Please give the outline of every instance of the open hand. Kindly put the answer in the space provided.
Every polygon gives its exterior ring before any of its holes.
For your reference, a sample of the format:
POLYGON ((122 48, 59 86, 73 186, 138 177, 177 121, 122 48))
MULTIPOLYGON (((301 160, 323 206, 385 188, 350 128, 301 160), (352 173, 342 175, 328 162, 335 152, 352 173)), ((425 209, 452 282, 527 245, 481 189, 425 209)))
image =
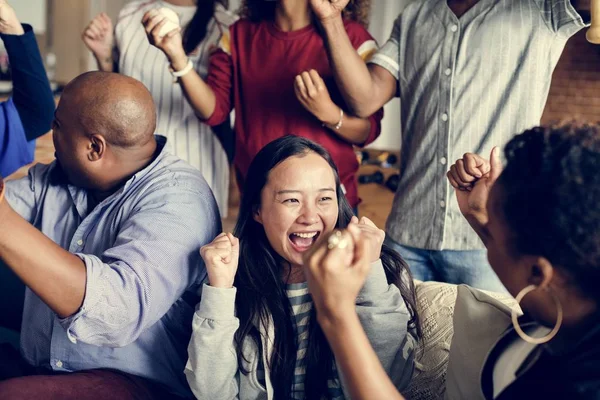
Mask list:
POLYGON ((450 183, 456 190, 457 199, 461 212, 466 216, 474 216, 479 222, 483 224, 487 222, 487 212, 486 207, 489 194, 492 186, 499 176, 502 169, 498 148, 494 147, 491 152, 489 161, 482 157, 471 153, 467 153, 452 166, 447 174, 448 179, 450 183))
POLYGON ((20 35, 24 34, 24 30, 19 20, 18 19, 14 10, 6 0, 0 0, 0 33, 14 35, 20 35))
POLYGON ((294 87, 296 96, 302 105, 320 121, 326 125, 331 126, 335 126, 339 122, 340 116, 340 108, 332 101, 325 83, 315 69, 301 73, 295 77, 294 87))
POLYGON ((221 288, 231 288, 233 285, 238 266, 239 256, 239 239, 235 237, 230 233, 221 233, 210 243, 204 246, 200 249, 200 253, 205 263, 210 286, 221 288))
POLYGON ((113 25, 109 16, 105 13, 101 13, 94 18, 87 26, 82 34, 82 39, 85 44, 98 60, 110 60, 112 56, 112 52, 114 36, 113 31, 113 25))

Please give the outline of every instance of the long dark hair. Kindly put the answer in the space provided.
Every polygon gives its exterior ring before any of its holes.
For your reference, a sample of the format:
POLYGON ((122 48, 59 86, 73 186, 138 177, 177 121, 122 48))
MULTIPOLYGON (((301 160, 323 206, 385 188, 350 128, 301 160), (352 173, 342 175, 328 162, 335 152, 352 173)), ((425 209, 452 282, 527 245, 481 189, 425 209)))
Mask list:
MULTIPOLYGON (((292 320, 292 309, 286 293, 286 283, 283 277, 283 267, 287 262, 273 250, 267 238, 262 225, 255 221, 254 216, 261 206, 261 193, 267 182, 270 171, 279 164, 290 157, 304 155, 310 152, 318 154, 330 164, 335 177, 339 211, 336 228, 345 228, 354 214, 342 191, 337 169, 328 152, 318 144, 304 138, 288 135, 271 142, 257 154, 250 166, 245 183, 238 220, 234 233, 240 240, 240 258, 235 283, 237 289, 236 310, 241 325, 235 336, 239 368, 244 374, 248 373, 243 364, 244 358, 242 351, 244 340, 249 336, 260 350, 261 344, 259 329, 266 333, 270 323, 274 329, 274 338, 267 338, 274 343, 272 356, 268 362, 276 399, 289 399, 292 385, 296 360, 296 337, 292 320)), ((306 357, 305 399, 318 399, 327 394, 327 382, 331 375, 334 360, 332 351, 316 319, 316 313, 313 307, 309 323, 309 341, 306 357)), ((409 327, 420 333, 414 288, 408 266, 396 252, 384 246, 381 257, 388 280, 398 286, 411 316, 409 327)))
POLYGON ((186 54, 191 54, 204 39, 207 33, 209 23, 214 15, 216 4, 221 3, 226 8, 228 8, 228 0, 197 0, 197 8, 193 17, 185 29, 183 35, 183 46, 186 54))

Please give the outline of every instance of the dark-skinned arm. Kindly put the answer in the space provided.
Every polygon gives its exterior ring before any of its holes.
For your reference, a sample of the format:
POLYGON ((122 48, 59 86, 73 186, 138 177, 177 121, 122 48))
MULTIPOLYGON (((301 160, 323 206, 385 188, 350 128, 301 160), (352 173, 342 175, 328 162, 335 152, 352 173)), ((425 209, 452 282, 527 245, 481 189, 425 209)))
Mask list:
POLYGON ((357 400, 378 399, 402 400, 403 396, 398 391, 388 376, 373 349, 356 313, 352 311, 347 313, 342 317, 332 321, 326 318, 319 318, 319 322, 326 336, 335 355, 336 360, 345 378, 345 383, 349 388, 352 398, 357 400))
POLYGON ((77 312, 83 303, 86 283, 86 271, 84 263, 79 257, 63 249, 29 223, 13 210, 5 199, 0 204, 0 219, 3 227, 0 231, 0 259, 44 302, 61 318, 67 317, 77 312))
POLYGON ((338 16, 321 22, 331 65, 339 88, 343 95, 346 102, 357 116, 365 118, 373 114, 395 96, 397 85, 395 77, 387 70, 377 65, 371 64, 368 67, 352 45, 345 28, 342 18, 338 16))

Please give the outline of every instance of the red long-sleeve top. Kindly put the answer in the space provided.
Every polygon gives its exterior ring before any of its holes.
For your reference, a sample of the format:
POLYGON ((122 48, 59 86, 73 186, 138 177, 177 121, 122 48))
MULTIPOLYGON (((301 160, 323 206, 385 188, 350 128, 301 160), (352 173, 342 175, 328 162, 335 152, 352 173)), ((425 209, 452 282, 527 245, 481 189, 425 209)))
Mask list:
MULTIPOLYGON (((216 99, 215 110, 206 123, 213 126, 222 123, 233 108, 235 113, 236 150, 234 164, 239 173, 244 177, 254 156, 268 143, 286 134, 293 134, 313 140, 328 150, 336 164, 349 203, 355 208, 359 203, 356 174, 358 164, 352 144, 321 124, 319 120, 304 108, 296 97, 294 90, 294 76, 314 68, 325 81, 333 101, 343 109, 347 109, 334 81, 323 39, 313 25, 293 32, 282 32, 270 21, 254 23, 242 18, 225 31, 218 47, 211 55, 207 82, 214 92, 216 99)), ((346 30, 353 45, 364 60, 376 50, 376 43, 364 27, 358 23, 345 21, 346 30)), ((369 118, 372 128, 364 145, 376 139, 380 132, 383 114, 382 109, 369 118)))

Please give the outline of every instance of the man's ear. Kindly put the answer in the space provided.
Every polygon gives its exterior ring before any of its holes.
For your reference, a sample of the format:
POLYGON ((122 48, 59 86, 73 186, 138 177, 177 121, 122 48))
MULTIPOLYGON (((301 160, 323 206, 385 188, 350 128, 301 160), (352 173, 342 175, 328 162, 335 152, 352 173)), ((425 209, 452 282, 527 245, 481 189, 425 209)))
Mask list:
POLYGON ((88 150, 88 161, 97 161, 101 159, 105 155, 106 149, 106 142, 105 138, 101 135, 97 134, 92 134, 89 139, 88 150))

